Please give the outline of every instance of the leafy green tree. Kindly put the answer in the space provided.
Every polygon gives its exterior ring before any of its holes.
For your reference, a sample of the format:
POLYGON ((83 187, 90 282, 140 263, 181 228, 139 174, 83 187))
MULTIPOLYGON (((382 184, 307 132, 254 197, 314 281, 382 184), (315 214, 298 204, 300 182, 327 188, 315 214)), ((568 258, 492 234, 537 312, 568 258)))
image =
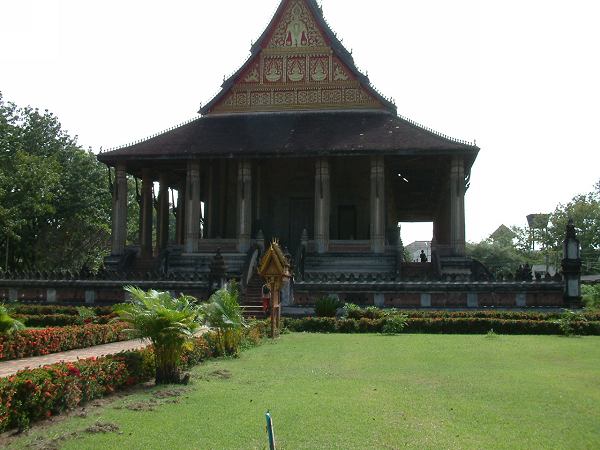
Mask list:
POLYGON ((574 220, 581 245, 582 269, 583 273, 600 273, 600 180, 591 193, 576 196, 566 205, 559 205, 550 216, 547 230, 542 231, 536 239, 541 245, 540 249, 532 250, 532 237, 529 229, 524 227, 514 227, 503 229, 501 233, 496 232, 488 239, 476 244, 467 244, 467 254, 485 264, 493 273, 506 272, 513 272, 518 265, 527 263, 531 265, 548 263, 560 270, 560 266, 563 255, 563 241, 565 237, 566 226, 570 217, 574 220))
POLYGON ((483 263, 495 276, 499 276, 503 274, 514 274, 518 266, 523 264, 527 261, 525 255, 509 242, 497 242, 490 240, 485 240, 478 243, 467 243, 466 248, 467 255, 483 263))
POLYGON ((582 285, 582 293, 583 301, 586 307, 590 309, 596 310, 600 309, 600 284, 596 284, 594 285, 582 285))
POLYGON ((131 176, 127 176, 128 186, 128 198, 127 221, 127 245, 139 245, 141 220, 140 211, 141 182, 138 180, 137 185, 135 179, 131 176))
POLYGON ((156 384, 164 384, 179 383, 181 379, 179 368, 180 359, 183 352, 185 343, 192 338, 195 332, 199 329, 203 311, 196 305, 194 297, 182 296, 175 298, 167 292, 159 292, 151 289, 147 292, 135 287, 129 286, 124 289, 131 295, 131 299, 128 303, 116 306, 115 311, 119 315, 119 319, 128 323, 132 327, 130 331, 133 335, 142 339, 148 339, 152 344, 155 356, 156 384))
POLYGON ((592 192, 576 196, 566 205, 559 204, 555 211, 551 214, 547 245, 557 253, 562 254, 562 246, 569 217, 572 218, 577 229, 577 236, 581 243, 582 269, 583 273, 600 273, 600 180, 592 192))
POLYGON ((4 101, 0 92, 0 256, 0 265, 7 270, 50 270, 59 269, 78 270, 85 266, 91 269, 99 267, 109 247, 110 233, 111 199, 108 187, 106 168, 98 162, 94 154, 78 146, 76 137, 72 137, 62 129, 59 121, 52 113, 28 107, 20 108, 13 103, 4 101))

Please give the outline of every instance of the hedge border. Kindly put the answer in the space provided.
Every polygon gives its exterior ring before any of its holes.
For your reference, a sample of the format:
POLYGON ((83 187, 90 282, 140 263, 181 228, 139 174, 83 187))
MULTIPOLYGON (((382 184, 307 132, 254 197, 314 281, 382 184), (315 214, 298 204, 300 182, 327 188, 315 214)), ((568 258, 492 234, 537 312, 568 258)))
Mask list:
MULTIPOLYGON (((470 318, 408 318, 403 333, 459 334, 484 334, 493 331, 500 334, 531 335, 558 335, 562 334, 559 324, 553 321, 517 320, 470 318)), ((351 318, 330 318, 309 317, 301 319, 284 319, 284 326, 289 330, 295 332, 330 333, 382 333, 387 318, 372 319, 368 318, 355 319, 351 318)), ((600 321, 575 321, 571 323, 573 330, 573 334, 584 335, 600 335, 600 321)))
MULTIPOLYGON (((563 313, 559 312, 502 311, 479 310, 471 311, 455 311, 433 310, 412 310, 382 309, 375 307, 369 307, 367 308, 353 309, 348 312, 348 317, 355 319, 368 318, 373 319, 382 318, 387 315, 392 314, 400 314, 405 315, 412 319, 421 318, 437 318, 460 319, 476 318, 485 319, 515 320, 550 321, 559 319, 563 313)), ((600 311, 585 311, 580 314, 589 321, 600 321, 600 311)))
MULTIPOLYGON (((13 428, 26 429, 32 422, 50 417, 82 405, 87 402, 152 379, 154 375, 153 349, 149 348, 96 358, 91 358, 68 363, 61 363, 45 366, 41 368, 21 371, 11 376, 0 379, 0 433, 13 428)), ((220 356, 215 344, 218 340, 210 333, 194 338, 182 357, 182 367, 192 367, 207 359, 220 356)), ((251 323, 245 331, 241 350, 259 344, 266 335, 269 328, 266 321, 251 323)))

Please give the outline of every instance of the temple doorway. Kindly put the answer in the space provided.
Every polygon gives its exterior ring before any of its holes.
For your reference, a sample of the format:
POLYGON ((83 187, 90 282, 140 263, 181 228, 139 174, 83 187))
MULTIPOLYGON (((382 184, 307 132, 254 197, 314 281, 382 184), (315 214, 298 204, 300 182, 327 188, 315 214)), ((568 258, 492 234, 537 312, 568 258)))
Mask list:
POLYGON ((339 205, 338 208, 338 239, 343 240, 355 240, 357 233, 357 214, 356 207, 352 205, 339 205))
POLYGON ((314 220, 314 198, 290 198, 290 208, 289 233, 287 245, 289 251, 293 254, 295 254, 301 243, 301 236, 304 229, 306 229, 309 236, 312 236, 312 232, 314 220))

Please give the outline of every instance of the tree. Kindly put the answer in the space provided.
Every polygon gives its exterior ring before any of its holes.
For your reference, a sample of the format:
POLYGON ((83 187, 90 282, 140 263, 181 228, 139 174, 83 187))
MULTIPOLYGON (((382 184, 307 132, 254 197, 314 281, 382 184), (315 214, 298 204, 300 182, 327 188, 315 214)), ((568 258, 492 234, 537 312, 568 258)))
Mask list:
POLYGON ((545 243, 554 253, 562 256, 562 247, 566 228, 569 218, 573 219, 581 245, 582 269, 583 273, 600 273, 600 180, 592 192, 575 196, 570 202, 565 205, 559 204, 550 217, 547 239, 545 243))
POLYGON ((582 285, 582 293, 583 301, 586 307, 587 308, 596 310, 600 308, 600 284, 596 284, 594 285, 582 285))
POLYGON ((514 274, 518 266, 526 262, 526 257, 511 243, 496 242, 489 239, 476 243, 467 243, 466 248, 466 254, 484 264, 490 271, 496 277, 509 274, 514 274))
POLYGON ((108 248, 110 235, 111 198, 108 186, 106 168, 98 162, 93 153, 78 146, 76 137, 71 137, 62 129, 59 121, 52 113, 28 107, 20 108, 13 103, 5 102, 0 92, 0 251, 2 256, 0 265, 6 270, 78 270, 85 266, 91 269, 99 267, 108 248))
POLYGON ((135 287, 129 286, 124 289, 131 294, 131 300, 126 304, 116 306, 115 311, 121 320, 131 325, 130 331, 134 336, 144 339, 149 339, 153 347, 155 358, 155 378, 156 384, 164 384, 179 383, 181 379, 179 367, 180 358, 184 350, 185 343, 190 339, 199 328, 202 311, 195 303, 195 298, 183 295, 178 298, 173 297, 167 292, 160 292, 152 290, 147 292, 135 287))
POLYGON ((131 245, 139 245, 141 220, 140 213, 140 205, 141 187, 140 182, 135 180, 132 176, 127 176, 128 188, 127 227, 127 243, 131 245))

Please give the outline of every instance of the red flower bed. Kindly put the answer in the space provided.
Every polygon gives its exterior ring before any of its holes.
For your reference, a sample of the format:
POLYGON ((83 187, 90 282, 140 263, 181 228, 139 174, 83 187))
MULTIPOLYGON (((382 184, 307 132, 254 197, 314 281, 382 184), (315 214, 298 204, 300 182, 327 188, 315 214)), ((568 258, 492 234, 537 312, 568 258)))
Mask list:
MULTIPOLYGON (((13 428, 26 429, 31 422, 55 415, 121 389, 152 379, 154 375, 154 355, 151 347, 142 350, 126 352, 110 356, 80 360, 76 362, 55 364, 36 369, 22 371, 12 376, 0 379, 0 433, 13 428)), ((208 334, 194 338, 186 348, 181 361, 182 366, 190 367, 219 354, 214 344, 216 340, 208 334)), ((267 321, 254 324, 245 330, 245 345, 257 345, 269 329, 267 321)))
POLYGON ((0 361, 10 360, 27 357, 45 355, 58 352, 110 343, 128 339, 128 335, 122 331, 128 326, 122 323, 115 323, 111 324, 101 325, 92 324, 80 326, 71 326, 42 329, 38 330, 34 329, 18 331, 8 335, 0 336, 0 361))
MULTIPOLYGON (((14 314, 10 316, 30 327, 51 327, 75 325, 81 324, 82 320, 79 315, 63 314, 29 315, 28 314, 14 314)), ((110 322, 116 315, 112 314, 110 315, 102 315, 94 318, 84 319, 83 322, 88 323, 105 324, 110 322)))
POLYGON ((73 408, 87 401, 98 398, 122 388, 150 379, 151 374, 142 364, 136 363, 141 357, 142 352, 128 352, 120 355, 82 360, 71 363, 60 363, 37 369, 23 371, 7 378, 0 379, 0 432, 13 428, 23 429, 28 427, 30 422, 48 417, 73 408))
MULTIPOLYGON (((12 308, 16 314, 31 315, 52 315, 56 314, 71 315, 80 315, 76 306, 62 305, 36 304, 17 304, 12 306, 12 308)), ((98 316, 108 315, 112 315, 112 307, 108 306, 95 306, 88 308, 93 310, 98 316)))

